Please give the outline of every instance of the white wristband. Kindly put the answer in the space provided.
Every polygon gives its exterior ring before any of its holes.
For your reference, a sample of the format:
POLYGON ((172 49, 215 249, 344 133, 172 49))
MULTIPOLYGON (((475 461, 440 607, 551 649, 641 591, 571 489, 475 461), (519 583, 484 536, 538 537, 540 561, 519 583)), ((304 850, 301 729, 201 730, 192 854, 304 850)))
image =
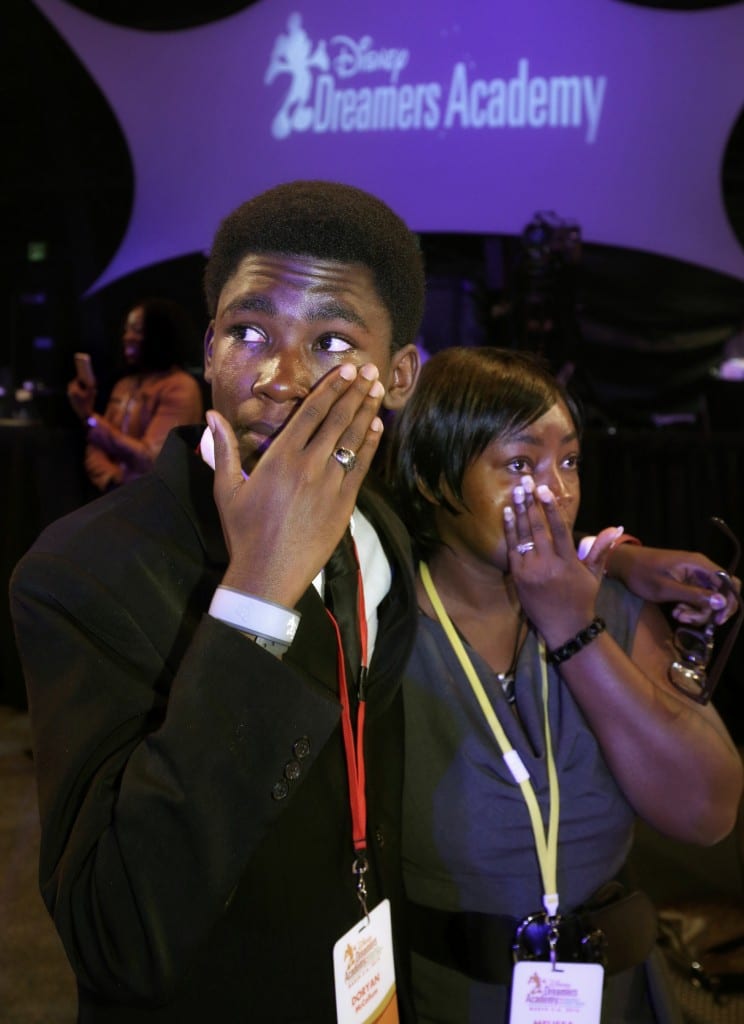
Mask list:
POLYGON ((210 615, 244 632, 288 645, 292 643, 300 621, 300 615, 292 610, 276 604, 221 585, 215 591, 209 609, 210 615))

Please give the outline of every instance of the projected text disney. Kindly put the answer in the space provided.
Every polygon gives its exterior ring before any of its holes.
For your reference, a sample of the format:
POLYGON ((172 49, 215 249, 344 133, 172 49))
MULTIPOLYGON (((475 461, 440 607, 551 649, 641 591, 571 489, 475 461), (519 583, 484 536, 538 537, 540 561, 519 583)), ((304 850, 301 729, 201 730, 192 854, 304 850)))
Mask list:
POLYGON ((456 129, 542 128, 583 129, 585 142, 592 144, 597 137, 607 86, 606 76, 570 75, 535 75, 526 56, 519 59, 510 77, 484 77, 474 74, 464 61, 455 63, 448 81, 400 82, 400 73, 409 65, 408 49, 374 49, 372 37, 364 36, 358 43, 345 35, 331 38, 332 57, 324 40, 313 46, 297 13, 288 20, 287 33, 278 37, 265 79, 267 83, 283 72, 293 77, 283 103, 272 124, 272 135, 282 139, 294 132, 335 133, 456 129), (387 74, 387 84, 339 86, 339 80, 374 73, 387 74))

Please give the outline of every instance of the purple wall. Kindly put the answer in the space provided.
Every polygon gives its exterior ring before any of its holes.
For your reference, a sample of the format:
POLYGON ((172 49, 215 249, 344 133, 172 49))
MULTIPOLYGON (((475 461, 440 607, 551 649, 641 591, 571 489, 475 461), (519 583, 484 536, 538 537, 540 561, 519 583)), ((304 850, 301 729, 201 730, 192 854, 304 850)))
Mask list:
POLYGON ((530 0, 428 5, 378 0, 373 9, 330 0, 304 4, 270 0, 209 26, 170 33, 139 32, 102 23, 59 0, 34 0, 91 72, 111 104, 128 140, 135 169, 135 203, 126 237, 96 288, 144 265, 209 247, 217 222, 238 203, 264 188, 294 177, 330 178, 357 184, 385 198, 417 231, 519 234, 536 210, 551 210, 580 224, 584 240, 661 253, 744 279, 744 252, 727 222, 721 196, 720 171, 725 144, 744 103, 744 4, 695 13, 655 11, 607 0, 530 0))

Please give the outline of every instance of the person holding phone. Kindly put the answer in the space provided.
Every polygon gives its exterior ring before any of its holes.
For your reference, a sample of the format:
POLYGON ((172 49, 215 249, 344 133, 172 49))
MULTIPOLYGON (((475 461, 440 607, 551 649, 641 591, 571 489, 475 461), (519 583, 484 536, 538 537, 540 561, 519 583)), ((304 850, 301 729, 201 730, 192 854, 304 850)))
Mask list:
POLYGON ((174 427, 200 421, 204 415, 200 385, 182 366, 188 352, 193 349, 195 328, 185 310, 176 303, 162 298, 150 298, 138 303, 127 313, 122 336, 122 356, 127 370, 115 383, 104 412, 98 415, 94 410, 97 391, 95 377, 87 353, 75 353, 76 376, 67 387, 68 397, 74 411, 87 426, 85 465, 87 475, 96 490, 103 492, 142 475, 150 470, 170 431, 174 427))

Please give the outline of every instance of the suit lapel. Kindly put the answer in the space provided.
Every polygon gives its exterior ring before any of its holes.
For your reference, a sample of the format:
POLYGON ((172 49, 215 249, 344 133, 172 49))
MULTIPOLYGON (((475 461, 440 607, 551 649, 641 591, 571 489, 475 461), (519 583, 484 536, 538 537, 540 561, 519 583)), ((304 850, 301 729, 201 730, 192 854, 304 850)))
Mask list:
POLYGON ((179 428, 171 432, 155 464, 154 470, 173 494, 192 523, 207 557, 208 564, 227 567, 228 556, 218 512, 213 495, 214 473, 198 453, 198 445, 204 428, 196 426, 179 428))
MULTIPOLYGON (((386 501, 369 481, 364 483, 357 503, 377 532, 392 566, 393 580, 390 593, 380 606, 381 626, 370 669, 370 685, 374 685, 374 674, 378 667, 396 674, 401 672, 412 641, 416 606, 409 541, 405 529, 386 501)), ((214 569, 227 567, 228 557, 218 512, 213 497, 213 472, 196 452, 203 428, 185 427, 171 432, 154 469, 177 499, 192 523, 208 561, 214 569)), ((313 677, 327 691, 338 694, 336 637, 322 601, 312 584, 297 604, 302 619, 296 636, 284 660, 313 677)))

